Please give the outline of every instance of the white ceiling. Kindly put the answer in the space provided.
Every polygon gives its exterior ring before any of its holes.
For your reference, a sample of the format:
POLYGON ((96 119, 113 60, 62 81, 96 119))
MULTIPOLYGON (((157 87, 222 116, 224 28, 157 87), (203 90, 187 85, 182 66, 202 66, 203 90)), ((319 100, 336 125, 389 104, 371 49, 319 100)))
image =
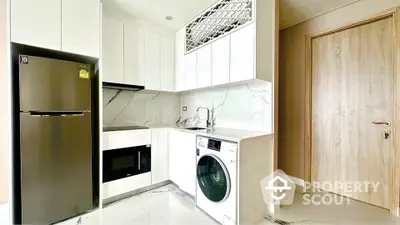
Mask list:
MULTIPOLYGON (((143 20, 167 27, 174 30, 177 30, 181 28, 189 21, 213 4, 217 0, 102 0, 105 8, 117 10, 121 17, 128 17, 143 20), (169 21, 164 19, 167 16, 172 16, 173 20, 169 21)), ((280 28, 283 29, 333 10, 361 0, 280 0, 280 28)), ((265 2, 269 0, 261 0, 265 2)))
POLYGON ((174 30, 178 30, 183 27, 189 21, 213 4, 217 0, 102 0, 103 4, 103 7, 119 7, 122 12, 127 15, 128 14, 135 18, 155 23, 159 25, 165 26, 169 28, 174 30), (164 19, 167 16, 172 16, 173 20, 169 21, 164 19), (112 6, 113 3, 117 3, 116 5, 112 6))
POLYGON ((310 19, 350 4, 360 1, 361 0, 280 0, 280 29, 283 29, 292 26, 296 24, 310 19))

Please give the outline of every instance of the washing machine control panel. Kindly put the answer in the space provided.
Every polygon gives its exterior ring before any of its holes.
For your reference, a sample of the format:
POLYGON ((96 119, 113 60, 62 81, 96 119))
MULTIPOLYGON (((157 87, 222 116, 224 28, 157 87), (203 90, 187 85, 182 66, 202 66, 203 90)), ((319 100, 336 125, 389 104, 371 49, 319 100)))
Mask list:
POLYGON ((211 138, 198 136, 197 139, 197 149, 202 148, 207 148, 207 149, 216 151, 221 152, 221 150, 223 151, 227 151, 231 152, 236 153, 237 149, 237 143, 229 142, 211 138))
POLYGON ((216 151, 220 151, 221 147, 221 141, 210 139, 208 141, 208 146, 207 144, 208 149, 214 150, 216 151))

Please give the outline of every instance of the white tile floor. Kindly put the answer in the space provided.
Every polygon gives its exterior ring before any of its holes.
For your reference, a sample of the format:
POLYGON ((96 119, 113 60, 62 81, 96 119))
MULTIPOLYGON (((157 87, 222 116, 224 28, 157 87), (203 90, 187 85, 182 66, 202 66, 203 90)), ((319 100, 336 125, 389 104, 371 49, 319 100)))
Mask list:
MULTIPOLYGON (((170 184, 163 187, 113 203, 107 206, 102 210, 98 210, 73 219, 57 224, 60 225, 74 225, 78 224, 87 225, 160 225, 168 224, 171 225, 217 225, 217 223, 202 211, 196 208, 194 201, 170 184)), ((345 204, 325 206, 314 206, 316 205, 304 206, 303 201, 302 194, 296 193, 294 205, 286 206, 282 206, 273 217, 287 222, 291 225, 325 225, 329 224, 350 225, 400 225, 400 220, 396 217, 392 216, 385 210, 355 201, 351 201, 349 205, 345 204)), ((263 220, 257 225, 265 225, 278 224, 263 220)))

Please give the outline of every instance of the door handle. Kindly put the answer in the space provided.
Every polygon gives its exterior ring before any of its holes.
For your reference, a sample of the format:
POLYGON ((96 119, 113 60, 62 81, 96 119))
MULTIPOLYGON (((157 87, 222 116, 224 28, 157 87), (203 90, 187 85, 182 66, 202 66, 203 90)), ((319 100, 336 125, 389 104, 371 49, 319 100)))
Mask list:
POLYGON ((138 155, 138 168, 140 172, 141 169, 141 154, 139 150, 138 155))
POLYGON ((371 122, 375 125, 382 125, 389 126, 392 124, 390 122, 386 121, 373 121, 375 122, 371 122))

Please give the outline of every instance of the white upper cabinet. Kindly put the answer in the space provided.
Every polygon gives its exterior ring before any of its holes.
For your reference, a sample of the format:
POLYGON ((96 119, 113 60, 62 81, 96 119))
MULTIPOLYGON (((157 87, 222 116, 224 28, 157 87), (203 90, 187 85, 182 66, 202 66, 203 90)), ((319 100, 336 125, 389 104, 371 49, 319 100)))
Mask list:
POLYGON ((103 37, 102 35, 103 41, 102 55, 103 65, 103 81, 107 82, 120 83, 124 83, 124 72, 123 65, 124 67, 123 46, 123 24, 122 22, 104 17, 103 20, 103 30, 102 28, 103 37))
POLYGON ((144 30, 138 26, 134 24, 130 24, 124 23, 124 38, 123 42, 124 46, 123 50, 124 70, 124 83, 132 85, 145 86, 144 69, 144 30))
POLYGON ((255 52, 254 43, 254 32, 255 32, 253 24, 249 25, 236 31, 231 34, 231 43, 230 47, 231 51, 230 72, 230 82, 234 82, 246 80, 254 79, 254 56, 255 52))
POLYGON ((211 62, 212 68, 212 85, 217 85, 229 83, 230 71, 230 36, 228 35, 212 43, 212 64, 211 62))
POLYGON ((197 53, 198 52, 194 51, 184 56, 184 79, 185 81, 184 86, 184 90, 188 90, 192 89, 197 88, 197 53))
POLYGON ((199 88, 211 86, 211 58, 212 60, 211 53, 211 45, 207 45, 197 51, 197 87, 199 88))
POLYGON ((175 40, 173 36, 169 37, 170 36, 162 36, 161 39, 161 91, 175 92, 175 40))
POLYGON ((160 35, 146 30, 145 35, 145 57, 144 61, 145 81, 145 88, 151 90, 160 90, 161 86, 161 55, 160 57, 161 49, 161 40, 160 35))
POLYGON ((184 90, 185 81, 184 76, 184 60, 185 54, 184 56, 185 36, 185 28, 183 28, 176 33, 175 46, 175 91, 180 91, 184 90))
MULTIPOLYGON (((99 58, 100 56, 100 0, 62 0, 62 51, 99 58)), ((36 4, 42 6, 42 8, 46 9, 46 14, 51 11, 44 5, 40 4, 35 0, 36 4)), ((38 15, 38 12, 34 13, 38 15)))
POLYGON ((185 82, 184 88, 178 90, 189 90, 211 86, 247 81, 255 79, 272 82, 274 77, 277 73, 278 41, 279 25, 278 10, 278 0, 244 0, 239 3, 235 1, 224 1, 220 0, 196 17, 176 34, 176 45, 176 49, 184 52, 182 53, 176 53, 176 65, 183 65, 183 74, 177 70, 176 76, 176 80, 182 80, 183 75, 185 82), (211 67, 211 85, 209 82, 209 71, 211 67), (198 55, 196 61, 193 56, 187 57, 195 53, 198 55), (196 75, 192 70, 194 64, 196 67, 196 75), (196 83, 192 80, 196 77, 196 83), (211 47, 211 54, 208 53, 211 47), (190 53, 182 57, 186 53, 190 53))
POLYGON ((100 0, 11 0, 11 41, 22 44, 66 52, 100 58, 100 0))
POLYGON ((11 41, 14 42, 39 47, 61 51, 62 31, 62 15, 61 11, 62 7, 62 0, 11 0, 11 41))

